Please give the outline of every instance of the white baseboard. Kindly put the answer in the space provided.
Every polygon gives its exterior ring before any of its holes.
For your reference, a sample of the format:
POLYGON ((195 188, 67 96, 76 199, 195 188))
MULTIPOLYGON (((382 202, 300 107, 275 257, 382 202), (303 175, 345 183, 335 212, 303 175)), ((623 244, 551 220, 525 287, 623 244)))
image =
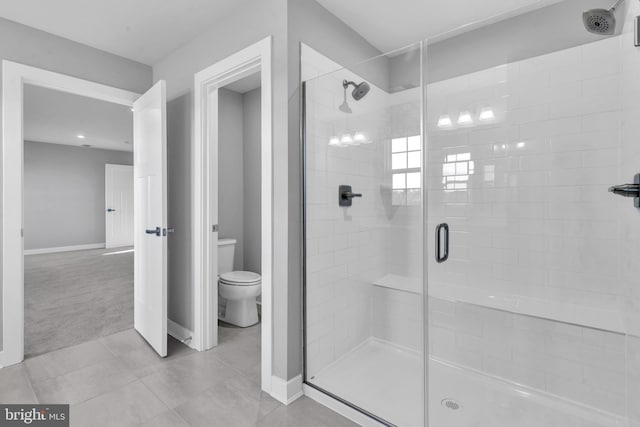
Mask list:
POLYGON ((323 405, 337 413, 362 426, 367 427, 384 427, 385 425, 362 413, 310 386, 303 384, 304 395, 323 405))
POLYGON ((276 376, 272 376, 271 387, 271 396, 282 403, 288 405, 303 395, 302 382, 302 376, 299 375, 288 381, 286 381, 276 376))
POLYGON ((69 246, 34 249, 24 250, 24 255, 32 255, 54 253, 65 252, 86 250, 97 249, 105 249, 105 243, 95 243, 93 244, 89 244, 69 246))
POLYGON ((192 345, 193 341, 193 332, 179 324, 167 318, 167 331, 169 335, 191 348, 196 348, 192 345))

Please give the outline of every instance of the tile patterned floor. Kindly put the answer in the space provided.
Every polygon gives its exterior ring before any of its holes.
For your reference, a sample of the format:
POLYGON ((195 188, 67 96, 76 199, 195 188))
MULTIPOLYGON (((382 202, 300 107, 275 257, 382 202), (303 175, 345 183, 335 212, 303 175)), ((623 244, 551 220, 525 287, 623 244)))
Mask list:
POLYGON ((71 425, 75 427, 128 426, 210 426, 239 427, 247 426, 344 427, 357 425, 304 396, 287 407, 260 391, 260 331, 258 326, 244 329, 220 327, 220 346, 206 352, 195 352, 172 338, 169 343, 169 357, 160 359, 135 331, 128 330, 95 340, 28 359, 23 363, 0 370, 0 403, 71 403, 71 425))

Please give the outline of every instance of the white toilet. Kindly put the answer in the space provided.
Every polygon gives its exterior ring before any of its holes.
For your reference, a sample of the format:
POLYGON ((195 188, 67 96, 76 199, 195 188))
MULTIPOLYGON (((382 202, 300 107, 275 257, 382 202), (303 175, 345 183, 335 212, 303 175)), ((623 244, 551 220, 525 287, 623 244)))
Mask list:
POLYGON ((218 239, 218 267, 219 271, 218 292, 220 297, 218 306, 219 310, 218 315, 219 319, 231 324, 241 327, 247 327, 259 322, 256 302, 256 298, 261 294, 261 276, 257 273, 246 271, 233 271, 233 265, 236 241, 235 239, 218 239))

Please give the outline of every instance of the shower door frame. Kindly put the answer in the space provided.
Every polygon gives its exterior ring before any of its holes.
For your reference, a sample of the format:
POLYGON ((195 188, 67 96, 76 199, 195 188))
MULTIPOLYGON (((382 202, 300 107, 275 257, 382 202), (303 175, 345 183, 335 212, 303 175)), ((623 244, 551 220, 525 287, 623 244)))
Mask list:
MULTIPOLYGON (((393 424, 374 414, 312 383, 307 380, 307 275, 307 181, 307 128, 306 123, 307 113, 306 81, 300 81, 300 117, 299 135, 300 145, 301 185, 300 195, 302 206, 301 236, 302 260, 302 345, 303 349, 302 378, 303 389, 305 394, 339 413, 365 425, 369 424, 388 426, 393 424)), ((420 41, 418 48, 420 52, 420 127, 422 148, 421 159, 422 163, 421 172, 422 245, 423 255, 422 271, 423 289, 422 316, 423 338, 423 424, 427 427, 429 423, 428 412, 428 399, 429 383, 428 378, 429 356, 427 311, 428 305, 427 256, 431 253, 428 242, 427 217, 427 192, 428 179, 426 171, 427 161, 426 136, 427 120, 426 101, 427 79, 426 67, 427 59, 426 51, 427 45, 426 41, 420 41)))

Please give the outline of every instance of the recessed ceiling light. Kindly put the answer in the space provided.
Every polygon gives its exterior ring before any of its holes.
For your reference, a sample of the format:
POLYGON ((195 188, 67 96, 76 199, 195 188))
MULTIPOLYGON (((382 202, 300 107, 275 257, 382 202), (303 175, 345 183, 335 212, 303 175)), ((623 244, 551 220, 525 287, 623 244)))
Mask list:
POLYGON ((79 139, 85 139, 85 135, 83 134, 78 134, 77 137, 79 139))

